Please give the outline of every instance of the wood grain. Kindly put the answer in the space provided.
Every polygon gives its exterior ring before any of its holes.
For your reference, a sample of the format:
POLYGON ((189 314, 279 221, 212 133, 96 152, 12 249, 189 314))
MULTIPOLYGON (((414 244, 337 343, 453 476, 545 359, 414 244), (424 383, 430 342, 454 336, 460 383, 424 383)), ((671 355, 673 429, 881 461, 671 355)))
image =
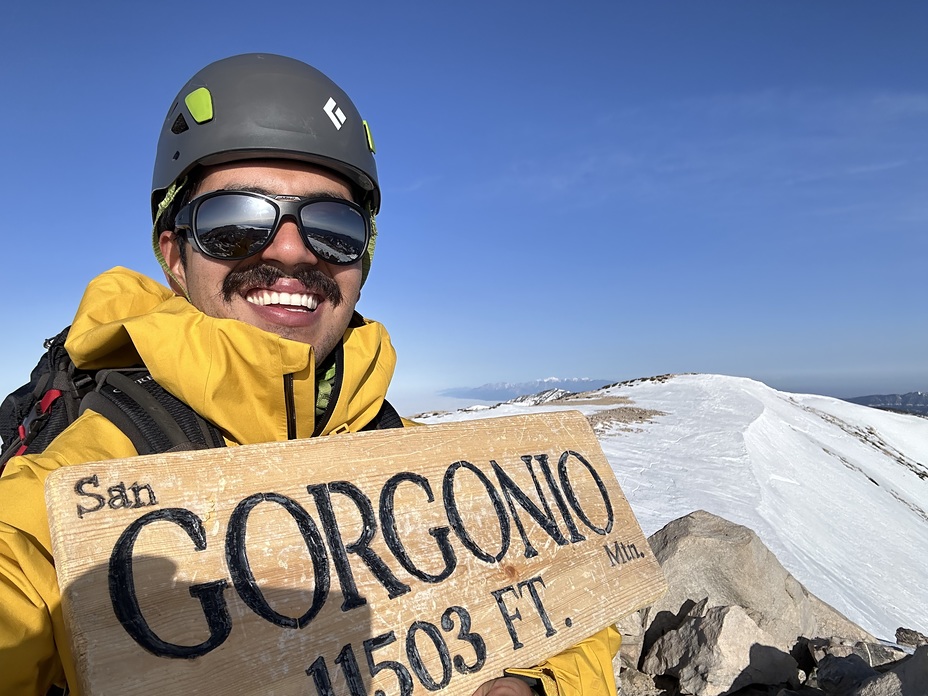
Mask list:
POLYGON ((48 477, 46 496, 64 612, 84 693, 383 694, 387 696, 442 690, 465 695, 509 667, 533 666, 659 598, 666 589, 662 574, 589 424, 578 412, 560 412, 100 462, 61 469, 48 477))

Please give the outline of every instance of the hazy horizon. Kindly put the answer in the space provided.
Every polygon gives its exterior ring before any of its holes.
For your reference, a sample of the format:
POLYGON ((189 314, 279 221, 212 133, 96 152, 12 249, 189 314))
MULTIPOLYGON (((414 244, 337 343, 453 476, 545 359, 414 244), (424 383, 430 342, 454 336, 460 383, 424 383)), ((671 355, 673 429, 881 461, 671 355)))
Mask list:
MULTIPOLYGON (((391 389, 387 397, 402 415, 409 416, 423 412, 443 410, 454 410, 474 405, 491 405, 504 401, 500 399, 472 397, 457 397, 430 391, 411 393, 391 389)), ((828 396, 844 400, 852 398, 876 395, 902 394, 914 392, 928 392, 928 384, 918 385, 902 390, 891 390, 858 392, 853 389, 836 385, 829 387, 822 386, 828 382, 818 383, 812 380, 806 381, 786 379, 769 381, 748 375, 726 375, 736 377, 743 377, 756 380, 776 390, 792 393, 828 396)), ((611 380, 609 382, 619 383, 652 377, 668 373, 658 373, 653 375, 642 375, 611 380)), ((876 384, 877 381, 861 380, 861 384, 876 384)), ((532 380, 515 384, 532 384, 532 380)), ((886 382, 897 386, 903 382, 886 382)), ((470 388, 478 388, 485 385, 477 385, 470 388)), ((701 374, 723 374, 721 373, 697 373, 701 374)))

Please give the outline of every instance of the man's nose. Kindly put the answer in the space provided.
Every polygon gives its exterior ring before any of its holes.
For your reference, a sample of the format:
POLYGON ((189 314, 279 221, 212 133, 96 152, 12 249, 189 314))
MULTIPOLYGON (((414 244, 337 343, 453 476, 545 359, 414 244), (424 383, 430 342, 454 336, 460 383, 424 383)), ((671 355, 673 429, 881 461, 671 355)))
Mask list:
POLYGON ((262 253, 262 259, 269 261, 276 261, 282 265, 292 267, 304 264, 310 264, 314 265, 318 263, 318 259, 305 244, 294 219, 286 216, 280 223, 271 243, 262 253))

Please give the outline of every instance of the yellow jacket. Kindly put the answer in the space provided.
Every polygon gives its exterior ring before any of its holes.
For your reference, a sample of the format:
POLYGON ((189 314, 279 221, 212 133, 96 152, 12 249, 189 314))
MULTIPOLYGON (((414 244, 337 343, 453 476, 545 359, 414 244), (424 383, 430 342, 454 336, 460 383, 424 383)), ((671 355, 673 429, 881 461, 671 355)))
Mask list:
MULTIPOLYGON (((372 420, 381 408, 395 365, 395 353, 383 325, 356 317, 344 335, 341 382, 324 424, 316 424, 316 382, 314 358, 308 345, 285 339, 239 321, 208 317, 161 285, 127 269, 116 268, 91 281, 68 335, 67 348, 74 362, 83 369, 118 368, 144 363, 159 384, 220 428, 229 445, 287 440, 288 418, 284 381, 292 381, 292 414, 298 438, 359 430, 372 420)), ((0 693, 44 696, 51 685, 76 684, 73 661, 64 627, 44 500, 44 478, 58 467, 136 455, 132 442, 114 425, 94 411, 87 411, 40 454, 12 458, 0 479, 0 693)), ((610 627, 534 669, 513 671, 541 679, 551 695, 616 694, 611 662, 620 642, 616 630, 610 627)))

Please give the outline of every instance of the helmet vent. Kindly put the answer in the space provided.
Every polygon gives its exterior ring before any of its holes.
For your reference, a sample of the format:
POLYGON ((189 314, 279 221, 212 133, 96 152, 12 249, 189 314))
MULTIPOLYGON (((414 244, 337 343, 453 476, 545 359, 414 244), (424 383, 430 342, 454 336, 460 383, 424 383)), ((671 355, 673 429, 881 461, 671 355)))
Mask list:
POLYGON ((190 129, 184 117, 183 113, 181 113, 174 122, 170 130, 175 134, 180 134, 190 129))

